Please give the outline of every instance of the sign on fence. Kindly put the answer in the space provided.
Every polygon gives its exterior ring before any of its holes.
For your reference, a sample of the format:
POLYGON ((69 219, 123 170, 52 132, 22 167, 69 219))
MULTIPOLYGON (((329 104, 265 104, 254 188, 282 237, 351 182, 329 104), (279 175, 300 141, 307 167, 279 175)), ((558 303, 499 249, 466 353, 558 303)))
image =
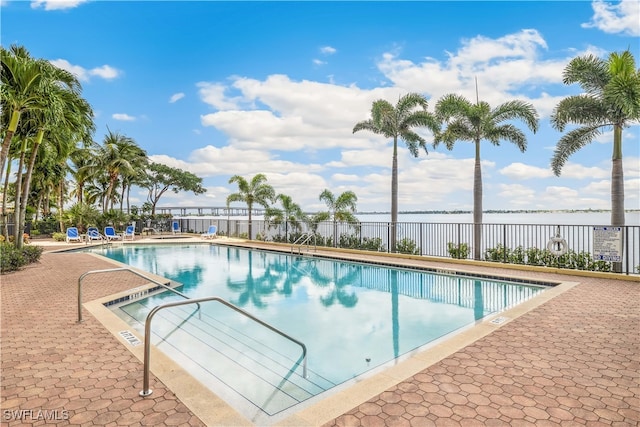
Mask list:
POLYGON ((622 227, 593 227, 593 256, 595 260, 598 260, 614 262, 622 262, 622 227))

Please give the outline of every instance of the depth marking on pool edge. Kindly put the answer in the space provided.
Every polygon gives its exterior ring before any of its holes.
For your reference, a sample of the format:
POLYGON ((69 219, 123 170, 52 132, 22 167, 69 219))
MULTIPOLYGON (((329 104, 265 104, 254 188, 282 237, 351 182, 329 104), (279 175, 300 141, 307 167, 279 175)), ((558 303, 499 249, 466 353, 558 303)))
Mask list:
POLYGON ((490 321, 490 323, 497 325, 504 323, 504 322, 509 319, 506 317, 501 317, 503 316, 499 317, 498 317, 490 321))
POLYGON ((126 331, 121 331, 120 330, 119 335, 125 339, 130 345, 135 346, 142 344, 142 342, 133 334, 129 331, 128 330, 126 331))

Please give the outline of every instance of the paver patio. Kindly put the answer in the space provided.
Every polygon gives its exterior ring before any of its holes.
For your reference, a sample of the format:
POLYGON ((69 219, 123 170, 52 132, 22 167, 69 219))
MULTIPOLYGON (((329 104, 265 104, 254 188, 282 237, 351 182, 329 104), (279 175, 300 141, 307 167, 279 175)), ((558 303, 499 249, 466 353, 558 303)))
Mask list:
MULTIPOLYGON (((536 425, 640 426, 640 285, 638 281, 562 275, 551 273, 527 272, 527 276, 548 280, 570 280, 579 284, 529 312, 509 322, 482 338, 385 391, 370 398, 325 426, 536 425)), ((25 425, 205 425, 164 384, 152 376, 153 395, 140 398, 143 364, 93 316, 85 314, 83 323, 77 323, 76 299, 78 277, 86 271, 114 267, 111 263, 88 254, 46 252, 39 262, 20 271, 0 276, 1 308, 1 391, 2 425, 12 426, 25 425)), ((83 289, 83 301, 89 301, 129 289, 145 282, 136 276, 116 273, 111 280, 89 281, 83 289)), ((512 273, 490 265, 486 267, 473 266, 473 270, 508 275, 512 273)), ((455 269, 470 268, 458 264, 455 269)))

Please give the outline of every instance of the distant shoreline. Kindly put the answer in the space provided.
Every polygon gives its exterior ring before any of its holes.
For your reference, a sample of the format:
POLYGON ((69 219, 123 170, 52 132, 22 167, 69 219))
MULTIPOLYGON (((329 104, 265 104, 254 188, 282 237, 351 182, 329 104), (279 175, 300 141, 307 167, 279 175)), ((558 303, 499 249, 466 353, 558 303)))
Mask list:
MULTIPOLYGON (((574 209, 560 209, 556 210, 489 210, 483 211, 483 213, 490 214, 529 214, 552 213, 610 213, 612 210, 574 209)), ((429 210, 425 211, 401 211, 397 213, 399 214, 470 214, 474 212, 471 210, 429 210)), ((373 211, 369 212, 357 212, 358 215, 381 215, 390 214, 390 211, 373 211)), ((640 212, 640 209, 627 209, 624 213, 640 212)))

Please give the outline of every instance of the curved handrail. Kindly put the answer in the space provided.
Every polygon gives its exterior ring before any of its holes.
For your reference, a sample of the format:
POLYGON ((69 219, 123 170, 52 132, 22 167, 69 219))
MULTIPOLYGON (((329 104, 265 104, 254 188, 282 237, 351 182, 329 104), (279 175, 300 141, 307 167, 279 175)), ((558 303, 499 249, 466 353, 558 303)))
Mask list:
POLYGON ((213 296, 205 297, 183 301, 179 301, 168 303, 154 307, 148 314, 145 323, 144 360, 143 389, 139 393, 140 396, 145 397, 151 395, 153 391, 149 387, 150 355, 150 350, 151 322, 155 314, 162 309, 190 304, 211 301, 217 301, 255 321, 260 324, 301 346, 303 352, 302 356, 303 362, 303 377, 307 379, 307 349, 304 343, 294 338, 245 311, 231 303, 219 297, 213 296))
POLYGON ((126 267, 119 267, 121 268, 116 268, 100 270, 94 270, 84 273, 79 277, 78 282, 78 323, 82 323, 82 280, 87 276, 91 274, 100 273, 112 272, 119 271, 129 271, 134 274, 138 276, 151 282, 161 286, 170 291, 175 293, 180 296, 184 297, 185 299, 189 299, 188 296, 170 287, 163 283, 159 282, 140 273, 130 268, 126 267))

